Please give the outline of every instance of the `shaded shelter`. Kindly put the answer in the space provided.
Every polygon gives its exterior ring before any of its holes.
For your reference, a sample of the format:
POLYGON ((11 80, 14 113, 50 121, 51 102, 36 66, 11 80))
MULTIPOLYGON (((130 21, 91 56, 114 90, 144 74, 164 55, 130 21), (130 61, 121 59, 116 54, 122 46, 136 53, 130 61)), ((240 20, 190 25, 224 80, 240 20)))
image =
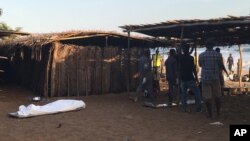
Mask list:
MULTIPOLYGON (((196 47, 202 47, 205 45, 205 41, 209 38, 213 38, 215 42, 215 46, 227 46, 238 45, 240 52, 240 68, 239 77, 241 78, 242 62, 242 53, 241 44, 250 44, 250 16, 242 16, 238 17, 234 16, 227 16, 229 17, 204 20, 197 19, 189 20, 174 20, 168 21, 152 24, 134 25, 130 25, 120 26, 124 31, 129 33, 134 32, 145 34, 153 37, 160 38, 175 46, 177 43, 181 48, 181 44, 184 42, 192 44, 196 47)), ((239 83, 239 87, 241 87, 241 79, 240 79, 239 83)))
POLYGON ((126 35, 113 32, 87 31, 74 31, 76 32, 52 33, 53 34, 34 35, 24 38, 20 38, 10 42, 8 41, 1 44, 0 53, 10 58, 11 68, 10 78, 22 85, 31 89, 42 96, 74 96, 98 94, 122 92, 126 91, 128 88, 135 89, 137 84, 138 78, 137 74, 138 70, 137 64, 141 53, 145 50, 147 50, 155 45, 157 43, 151 38, 131 37, 131 49, 127 51, 127 41, 128 37, 126 35), (126 55, 130 53, 130 57, 126 55), (128 65, 130 66, 130 70, 128 69, 128 65))

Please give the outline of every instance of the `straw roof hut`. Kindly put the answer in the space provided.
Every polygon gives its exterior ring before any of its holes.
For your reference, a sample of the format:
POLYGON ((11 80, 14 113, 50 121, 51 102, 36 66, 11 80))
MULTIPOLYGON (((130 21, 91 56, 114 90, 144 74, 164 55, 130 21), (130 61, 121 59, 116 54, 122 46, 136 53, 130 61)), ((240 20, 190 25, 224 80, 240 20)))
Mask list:
POLYGON ((21 37, 14 41, 6 41, 1 43, 0 54, 9 58, 10 62, 7 72, 8 72, 9 79, 31 89, 42 96, 75 96, 119 92, 123 92, 129 89, 133 90, 136 88, 137 78, 137 65, 140 54, 145 50, 156 45, 154 41, 148 38, 132 37, 129 38, 125 35, 112 32, 86 31, 75 31, 73 32, 69 32, 46 34, 39 34, 26 37, 21 37), (127 49, 128 38, 130 40, 130 49, 127 49))

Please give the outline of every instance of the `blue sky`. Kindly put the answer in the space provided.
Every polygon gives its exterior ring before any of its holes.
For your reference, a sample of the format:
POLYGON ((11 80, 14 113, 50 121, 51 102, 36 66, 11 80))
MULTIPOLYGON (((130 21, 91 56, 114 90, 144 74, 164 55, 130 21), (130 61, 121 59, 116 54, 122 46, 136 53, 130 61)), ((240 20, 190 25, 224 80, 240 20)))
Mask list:
POLYGON ((204 19, 221 17, 225 17, 226 15, 245 16, 250 14, 250 0, 0 0, 0 6, 3 10, 3 14, 0 18, 0 22, 5 22, 12 27, 22 27, 24 31, 35 33, 39 33, 58 32, 70 30, 106 30, 121 31, 118 26, 129 24, 137 24, 154 23, 176 19, 188 19, 197 18, 204 19))

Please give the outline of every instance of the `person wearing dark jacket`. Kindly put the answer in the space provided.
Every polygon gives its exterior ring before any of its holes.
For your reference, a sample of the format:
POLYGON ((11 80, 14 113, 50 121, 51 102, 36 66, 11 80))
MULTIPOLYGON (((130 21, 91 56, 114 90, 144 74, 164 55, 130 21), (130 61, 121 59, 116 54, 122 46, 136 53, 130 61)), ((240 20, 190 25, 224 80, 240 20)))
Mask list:
POLYGON ((194 58, 190 55, 189 50, 190 48, 188 44, 184 44, 182 49, 184 54, 180 56, 180 66, 181 90, 181 99, 182 107, 184 112, 188 112, 189 111, 187 105, 187 90, 189 89, 194 93, 195 97, 196 112, 201 112, 201 96, 200 91, 197 84, 198 84, 198 78, 196 70, 196 67, 194 63, 194 58))
POLYGON ((177 68, 176 51, 174 49, 170 49, 169 56, 167 60, 165 61, 166 73, 166 80, 168 81, 169 91, 167 95, 168 95, 168 104, 171 105, 172 105, 173 100, 173 96, 176 90, 177 86, 177 68))
POLYGON ((215 51, 219 53, 221 58, 222 64, 222 65, 220 69, 219 76, 221 87, 221 91, 223 96, 224 94, 224 89, 225 85, 223 71, 225 72, 228 77, 229 75, 225 67, 222 54, 220 52, 220 48, 216 48, 215 51))

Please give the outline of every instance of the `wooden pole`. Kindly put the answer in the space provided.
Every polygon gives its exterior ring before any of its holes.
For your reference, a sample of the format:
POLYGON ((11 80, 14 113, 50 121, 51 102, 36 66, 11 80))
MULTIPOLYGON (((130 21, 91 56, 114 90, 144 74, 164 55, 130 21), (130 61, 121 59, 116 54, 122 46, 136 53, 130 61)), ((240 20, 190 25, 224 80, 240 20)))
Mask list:
POLYGON ((194 55, 195 59, 196 71, 198 74, 199 70, 198 59, 197 48, 197 44, 194 44, 194 48, 195 50, 194 55))
POLYGON ((130 31, 128 31, 128 42, 127 49, 128 47, 127 51, 128 55, 127 53, 128 56, 127 57, 127 92, 130 92, 130 31))
MULTIPOLYGON (((105 80, 103 80, 103 74, 104 70, 103 66, 104 62, 104 50, 105 49, 101 48, 101 93, 104 94, 104 88, 106 87, 102 86, 105 84, 105 80)), ((105 39, 105 48, 109 47, 108 46, 108 36, 106 36, 105 39)))
POLYGON ((238 44, 240 56, 239 63, 239 88, 241 93, 241 89, 242 83, 241 85, 242 82, 242 78, 241 80, 242 74, 242 60, 243 62, 242 58, 243 60, 242 55, 242 49, 241 45, 242 47, 241 43, 239 46, 238 44))
POLYGON ((49 74, 51 74, 50 78, 51 76, 50 80, 51 78, 50 85, 50 96, 52 97, 56 96, 57 82, 56 80, 58 80, 57 76, 56 78, 57 73, 58 57, 58 51, 60 47, 60 46, 59 42, 53 42, 53 49, 51 65, 52 65, 51 68, 51 73, 49 74))
MULTIPOLYGON (((249 68, 248 77, 250 78, 250 66, 249 68)), ((250 79, 249 80, 250 83, 250 79)))
POLYGON ((52 44, 52 48, 49 49, 49 53, 48 60, 46 68, 46 75, 45 86, 44 95, 42 96, 48 97, 50 92, 50 90, 48 90, 52 87, 48 85, 50 85, 51 73, 52 65, 53 53, 54 47, 52 44))
POLYGON ((70 92, 69 83, 69 72, 67 70, 67 90, 68 96, 70 96, 70 92))
MULTIPOLYGON (((181 91, 180 90, 181 86, 180 71, 180 59, 176 60, 178 61, 177 76, 177 81, 178 79, 177 86, 177 103, 179 106, 180 100, 180 95, 181 91)), ((182 45, 184 34, 184 27, 181 28, 180 41, 180 47, 178 49, 178 55, 180 58, 181 53, 182 45)))
POLYGON ((89 66, 89 58, 88 53, 86 53, 88 48, 86 46, 83 51, 84 55, 84 61, 83 59, 84 63, 85 67, 86 66, 84 70, 85 82, 85 95, 88 96, 89 95, 88 92, 88 84, 89 80, 88 82, 89 78, 88 80, 89 76, 89 70, 88 72, 89 66))
POLYGON ((184 34, 184 27, 181 28, 180 42, 180 46, 178 54, 181 55, 181 51, 182 45, 184 34))
MULTIPOLYGON (((87 68, 86 69, 85 74, 87 74, 85 77, 85 85, 86 89, 85 87, 86 92, 86 96, 90 95, 89 94, 89 69, 88 64, 89 66, 88 60, 87 60, 85 64, 87 64, 87 68)), ((90 58, 86 58, 88 59, 90 58)))
POLYGON ((60 83, 61 79, 60 68, 61 70, 60 65, 60 63, 58 63, 58 70, 57 68, 58 72, 58 97, 60 97, 60 94, 61 90, 60 92, 61 86, 60 85, 61 81, 60 83))
POLYGON ((78 50, 79 52, 78 47, 76 47, 76 78, 77 76, 76 81, 76 83, 77 87, 76 85, 77 89, 77 96, 79 96, 79 80, 78 67, 79 69, 78 64, 78 50))

